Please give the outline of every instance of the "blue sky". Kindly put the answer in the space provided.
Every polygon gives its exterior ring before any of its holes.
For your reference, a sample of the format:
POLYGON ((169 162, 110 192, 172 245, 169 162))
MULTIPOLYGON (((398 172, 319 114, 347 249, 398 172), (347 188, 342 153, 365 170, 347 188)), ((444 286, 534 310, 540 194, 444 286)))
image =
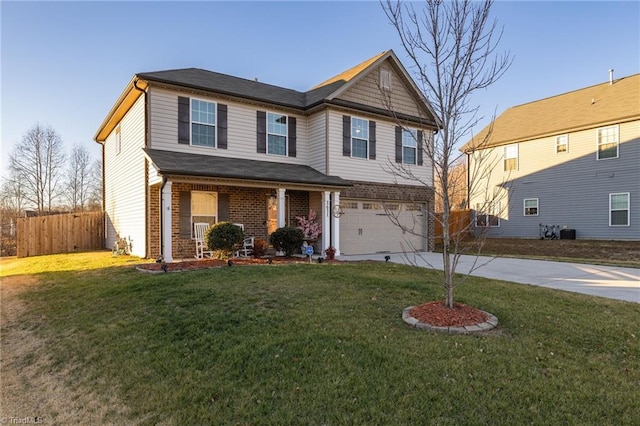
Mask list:
MULTIPOLYGON (((197 67, 303 91, 346 69, 387 49, 393 49, 406 67, 409 62, 377 1, 337 2, 24 2, 2 1, 0 5, 1 21, 1 132, 3 177, 11 148, 33 124, 40 123, 53 126, 62 137, 69 151, 74 144, 84 144, 95 158, 100 158, 99 145, 92 140, 98 127, 134 73, 178 68, 197 67)), ((513 66, 499 82, 474 97, 487 123, 494 109, 499 113, 509 107, 606 81, 609 69, 614 68, 616 77, 640 73, 640 2, 545 2, 497 1, 492 13, 505 28, 500 50, 509 50, 514 58, 513 66)))

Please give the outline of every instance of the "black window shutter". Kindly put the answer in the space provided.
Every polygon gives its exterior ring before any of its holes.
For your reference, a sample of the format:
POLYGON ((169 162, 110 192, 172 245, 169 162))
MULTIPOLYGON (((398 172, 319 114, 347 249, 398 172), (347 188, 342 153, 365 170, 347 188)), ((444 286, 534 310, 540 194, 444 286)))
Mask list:
POLYGON ((343 119, 343 156, 351 156, 351 117, 344 114, 343 119))
POLYGON ((191 238, 191 199, 189 191, 179 191, 179 206, 180 228, 180 237, 185 238, 191 238))
POLYGON ((396 163, 402 163, 403 146, 402 141, 402 128, 396 125, 395 130, 395 159, 396 163))
POLYGON ((418 137, 417 146, 417 165, 423 165, 423 134, 422 130, 417 132, 418 137))
POLYGON ((288 116, 288 157, 296 157, 297 151, 297 137, 296 118, 288 116))
POLYGON ((226 222, 230 221, 229 212, 229 207, 230 199, 229 194, 218 194, 218 221, 220 222, 224 221, 226 222))
POLYGON ((217 147, 220 149, 227 149, 227 105, 221 104, 217 104, 217 147))
POLYGON ((257 153, 266 153, 266 113, 263 111, 257 111, 257 153))
POLYGON ((372 120, 369 120, 369 159, 374 160, 376 159, 376 122, 372 120))
POLYGON ((178 97, 178 143, 183 144, 190 144, 190 99, 187 97, 178 97))

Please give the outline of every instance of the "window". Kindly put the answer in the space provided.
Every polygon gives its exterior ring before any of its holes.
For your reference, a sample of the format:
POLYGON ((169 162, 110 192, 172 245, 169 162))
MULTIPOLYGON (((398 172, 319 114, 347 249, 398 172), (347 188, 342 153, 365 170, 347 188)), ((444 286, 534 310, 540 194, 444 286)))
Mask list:
POLYGON ((204 101, 196 99, 191 99, 191 145, 214 147, 216 146, 215 136, 216 124, 216 104, 211 102, 204 101))
POLYGON ((513 145, 509 145, 504 147, 504 171, 518 170, 518 144, 513 145))
POLYGON ((120 154, 121 150, 121 129, 119 125, 116 129, 115 139, 116 149, 116 154, 120 154))
POLYGON ((618 158, 618 125, 598 129, 597 132, 598 146, 598 150, 597 159, 618 158))
POLYGON ((217 223, 217 193, 211 192, 191 191, 191 212, 192 234, 193 237, 193 223, 200 222, 205 222, 211 224, 217 223))
POLYGON ((287 154, 287 116, 285 115, 274 113, 267 113, 267 153, 270 154, 286 156, 287 154))
POLYGON ((610 216, 609 223, 610 226, 630 226, 629 218, 630 194, 628 193, 615 193, 609 195, 610 216))
POLYGON ((568 152, 568 135, 562 135, 556 137, 556 153, 564 153, 568 152))
POLYGON ((362 209, 365 210, 379 210, 381 209, 381 205, 380 203, 376 203, 364 202, 362 205, 362 209))
POLYGON ((391 73, 389 70, 385 69, 380 69, 380 87, 384 90, 391 91, 391 73))
POLYGON ((352 117, 351 122, 351 156, 359 158, 368 158, 369 121, 369 120, 352 117))
POLYGON ((404 130, 403 128, 402 135, 402 160, 403 164, 416 164, 417 156, 417 131, 413 129, 404 130))
POLYGON ((500 210, 500 202, 495 202, 493 203, 485 203, 487 204, 477 203, 476 206, 476 227, 500 227, 500 220, 499 216, 500 210))
POLYGON ((401 205, 393 203, 395 204, 386 204, 385 206, 385 210, 390 211, 398 211, 400 210, 400 206, 401 205))
POLYGON ((534 198, 530 199, 524 199, 524 216, 538 216, 539 201, 538 198, 534 198))
POLYGON ((356 202, 341 202, 341 207, 344 209, 358 209, 358 203, 356 202))

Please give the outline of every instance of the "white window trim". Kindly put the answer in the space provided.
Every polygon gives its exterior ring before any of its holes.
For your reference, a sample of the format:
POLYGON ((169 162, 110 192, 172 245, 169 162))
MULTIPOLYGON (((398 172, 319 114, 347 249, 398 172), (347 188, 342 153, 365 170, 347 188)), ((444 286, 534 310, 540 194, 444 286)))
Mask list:
POLYGON ((189 104, 189 126, 190 146, 212 149, 217 149, 218 145, 217 136, 217 129, 218 113, 217 109, 218 103, 214 101, 209 100, 200 98, 191 98, 189 104), (214 105, 215 117, 213 125, 209 123, 198 122, 193 120, 193 100, 210 103, 214 105), (193 145, 193 123, 214 127, 213 138, 214 146, 200 145, 193 145))
POLYGON ((567 134, 563 134, 565 135, 560 135, 556 136, 556 154, 567 154, 569 151, 569 135, 567 134), (563 145, 566 145, 566 150, 564 151, 558 151, 559 146, 561 146, 560 142, 559 144, 560 138, 564 138, 562 137, 566 138, 566 143, 563 145))
POLYGON ((402 164, 417 165, 418 157, 418 129, 402 129, 402 164), (410 148, 415 150, 414 162, 412 163, 405 162, 404 153, 404 148, 410 148), (414 140, 416 145, 417 146, 406 146, 404 137, 405 133, 411 133, 412 138, 416 137, 414 140), (413 133, 410 132, 415 132, 415 136, 413 133))
MULTIPOLYGON (((629 191, 624 193, 609 193, 609 227, 626 227, 630 226, 631 212, 631 204, 630 195, 629 191), (627 209, 623 209, 627 211, 627 224, 616 225, 612 224, 612 196, 616 195, 626 195, 627 199, 627 209)), ((618 209, 614 211, 623 211, 622 209, 618 209)))
POLYGON ((503 168, 505 172, 519 171, 519 147, 517 143, 513 144, 505 145, 503 149, 503 168), (515 158, 516 162, 515 168, 513 169, 506 169, 506 160, 511 159, 512 159, 515 158), (507 149, 510 147, 515 147, 515 157, 507 157, 507 149))
POLYGON ((266 114, 266 155, 271 155, 279 157, 288 157, 289 135, 288 136, 289 124, 290 116, 286 114, 273 111, 267 111, 266 114), (269 114, 281 116, 286 116, 285 135, 274 133, 269 132, 269 114), (269 135, 280 136, 285 136, 285 153, 281 154, 269 153, 269 135))
POLYGON ((351 145, 350 149, 351 153, 350 154, 351 158, 361 160, 369 160, 370 149, 369 142, 370 135, 369 134, 369 125, 370 121, 367 119, 359 117, 351 117, 351 145), (366 140, 367 148, 366 156, 362 157, 354 156, 353 154, 354 148, 353 150, 354 145, 353 144, 355 139, 365 140, 365 138, 354 138, 353 133, 354 124, 354 119, 366 121, 367 136, 366 140))
POLYGON ((596 157, 597 161, 604 160, 619 158, 620 135, 619 130, 619 125, 615 125, 607 126, 596 129, 596 157), (616 135, 616 156, 614 157, 600 158, 600 135, 601 131, 610 128, 614 128, 616 135))
POLYGON ((525 198, 527 199, 523 199, 523 216, 527 217, 528 216, 538 216, 539 214, 539 198, 525 198), (535 200, 536 204, 535 209, 536 207, 536 214, 527 214, 526 209, 527 209, 526 202, 531 200, 535 200))
POLYGON ((477 207, 476 210, 475 227, 484 228, 499 228, 501 225, 501 220, 500 216, 501 204, 499 200, 494 202, 490 202, 486 204, 487 212, 480 212, 477 207), (477 220, 478 216, 485 216, 485 226, 477 226, 477 220), (491 225, 490 216, 495 216, 497 219, 497 225, 491 225))

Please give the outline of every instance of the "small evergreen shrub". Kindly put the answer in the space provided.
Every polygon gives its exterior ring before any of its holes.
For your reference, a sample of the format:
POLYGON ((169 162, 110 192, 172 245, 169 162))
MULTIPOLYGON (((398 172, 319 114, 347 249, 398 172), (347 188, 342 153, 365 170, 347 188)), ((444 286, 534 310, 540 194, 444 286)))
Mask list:
POLYGON ((227 252, 227 256, 231 254, 238 245, 241 245, 244 239, 244 232, 240 227, 228 222, 220 222, 211 226, 205 233, 204 239, 207 243, 209 249, 214 251, 221 252, 217 255, 221 255, 227 252))
POLYGON ((273 232, 270 237, 271 244, 273 245, 276 250, 285 252, 286 256, 290 256, 301 247, 304 241, 304 235, 302 229, 295 227, 282 227, 273 232))

